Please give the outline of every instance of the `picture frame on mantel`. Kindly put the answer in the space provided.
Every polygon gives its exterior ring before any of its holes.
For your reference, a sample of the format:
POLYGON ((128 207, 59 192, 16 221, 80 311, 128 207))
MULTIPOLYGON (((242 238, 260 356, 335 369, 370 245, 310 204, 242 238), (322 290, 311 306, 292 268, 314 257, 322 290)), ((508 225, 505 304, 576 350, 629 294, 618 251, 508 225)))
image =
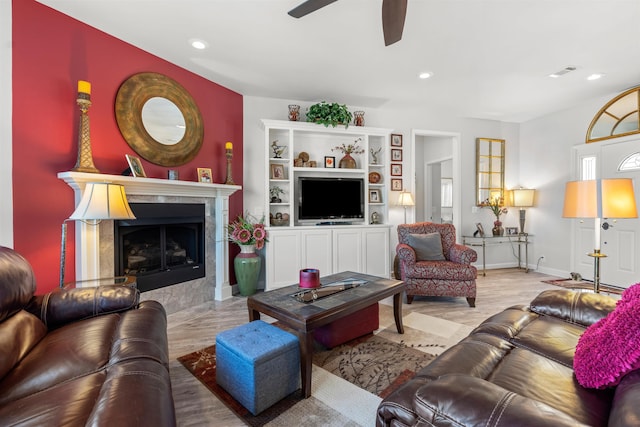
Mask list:
POLYGON ((212 181, 212 170, 209 168, 197 168, 198 182, 205 183, 211 183, 212 181))
POLYGON ((125 156, 128 163, 131 174, 134 177, 146 177, 146 174, 139 158, 128 154, 125 155, 125 156))

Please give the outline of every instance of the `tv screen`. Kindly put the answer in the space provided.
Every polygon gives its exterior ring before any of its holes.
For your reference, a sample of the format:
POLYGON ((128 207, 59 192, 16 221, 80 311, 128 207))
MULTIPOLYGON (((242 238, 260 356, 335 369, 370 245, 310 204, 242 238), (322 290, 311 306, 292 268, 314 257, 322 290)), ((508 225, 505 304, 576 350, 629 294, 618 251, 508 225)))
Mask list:
POLYGON ((364 180, 356 178, 332 178, 300 177, 298 181, 299 199, 298 220, 303 221, 341 220, 358 219, 364 218, 364 180))

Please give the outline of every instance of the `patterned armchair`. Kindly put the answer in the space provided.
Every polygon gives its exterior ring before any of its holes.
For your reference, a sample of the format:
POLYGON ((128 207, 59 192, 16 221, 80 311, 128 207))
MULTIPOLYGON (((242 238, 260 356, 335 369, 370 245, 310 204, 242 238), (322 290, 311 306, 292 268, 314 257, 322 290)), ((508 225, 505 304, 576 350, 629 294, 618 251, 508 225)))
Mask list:
POLYGON ((406 284, 407 303, 411 304, 415 295, 432 296, 466 297, 469 306, 475 307, 477 270, 471 263, 477 261, 477 254, 473 249, 456 243, 455 227, 450 224, 441 224, 426 222, 412 224, 402 224, 397 227, 399 242, 396 249, 400 277, 406 284), (440 238, 438 243, 438 236, 432 233, 438 233, 440 238))

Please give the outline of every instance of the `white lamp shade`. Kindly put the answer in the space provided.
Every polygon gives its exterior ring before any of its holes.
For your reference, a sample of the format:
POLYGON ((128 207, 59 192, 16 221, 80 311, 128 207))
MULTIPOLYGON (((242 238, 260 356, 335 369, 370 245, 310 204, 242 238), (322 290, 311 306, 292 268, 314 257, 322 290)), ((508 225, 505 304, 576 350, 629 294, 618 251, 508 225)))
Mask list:
POLYGON ((87 183, 81 200, 77 207, 69 219, 74 220, 92 220, 115 219, 136 219, 128 203, 126 196, 124 187, 120 184, 104 183, 87 183))
POLYGON ((415 204, 412 194, 408 191, 402 191, 399 196, 398 203, 398 205, 403 206, 414 206, 415 204))
POLYGON ((563 217, 572 218, 638 218, 632 179, 609 179, 578 181, 571 181, 566 184, 563 217))
POLYGON ((534 201, 535 189, 512 189, 512 205, 515 207, 531 207, 534 205, 534 201))

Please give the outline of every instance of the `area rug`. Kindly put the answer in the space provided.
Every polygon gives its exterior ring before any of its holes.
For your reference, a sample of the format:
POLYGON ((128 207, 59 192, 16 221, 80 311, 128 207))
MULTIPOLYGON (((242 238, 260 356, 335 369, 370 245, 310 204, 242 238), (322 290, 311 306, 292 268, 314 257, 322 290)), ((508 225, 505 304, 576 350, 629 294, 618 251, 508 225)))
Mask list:
MULTIPOLYGON (((313 356, 312 397, 303 400, 300 389, 255 417, 215 382, 215 346, 210 346, 178 358, 185 368, 201 382, 235 413, 245 424, 252 426, 272 426, 303 424, 307 426, 369 426, 375 424, 376 409, 381 400, 408 380, 441 353, 469 332, 470 327, 421 314, 411 313, 405 320, 405 334, 396 334, 395 325, 389 324, 372 334, 367 335, 331 349, 326 349, 318 344, 313 356)), ((381 305, 381 314, 386 310, 381 305)), ((385 316, 381 316, 381 327, 385 316)))
MULTIPOLYGON (((572 289, 593 290, 594 286, 593 282, 581 280, 582 281, 577 281, 570 279, 552 279, 548 280, 544 280, 541 282, 565 288, 572 289)), ((601 284, 600 289, 601 292, 619 295, 624 291, 624 289, 607 285, 601 284)))

